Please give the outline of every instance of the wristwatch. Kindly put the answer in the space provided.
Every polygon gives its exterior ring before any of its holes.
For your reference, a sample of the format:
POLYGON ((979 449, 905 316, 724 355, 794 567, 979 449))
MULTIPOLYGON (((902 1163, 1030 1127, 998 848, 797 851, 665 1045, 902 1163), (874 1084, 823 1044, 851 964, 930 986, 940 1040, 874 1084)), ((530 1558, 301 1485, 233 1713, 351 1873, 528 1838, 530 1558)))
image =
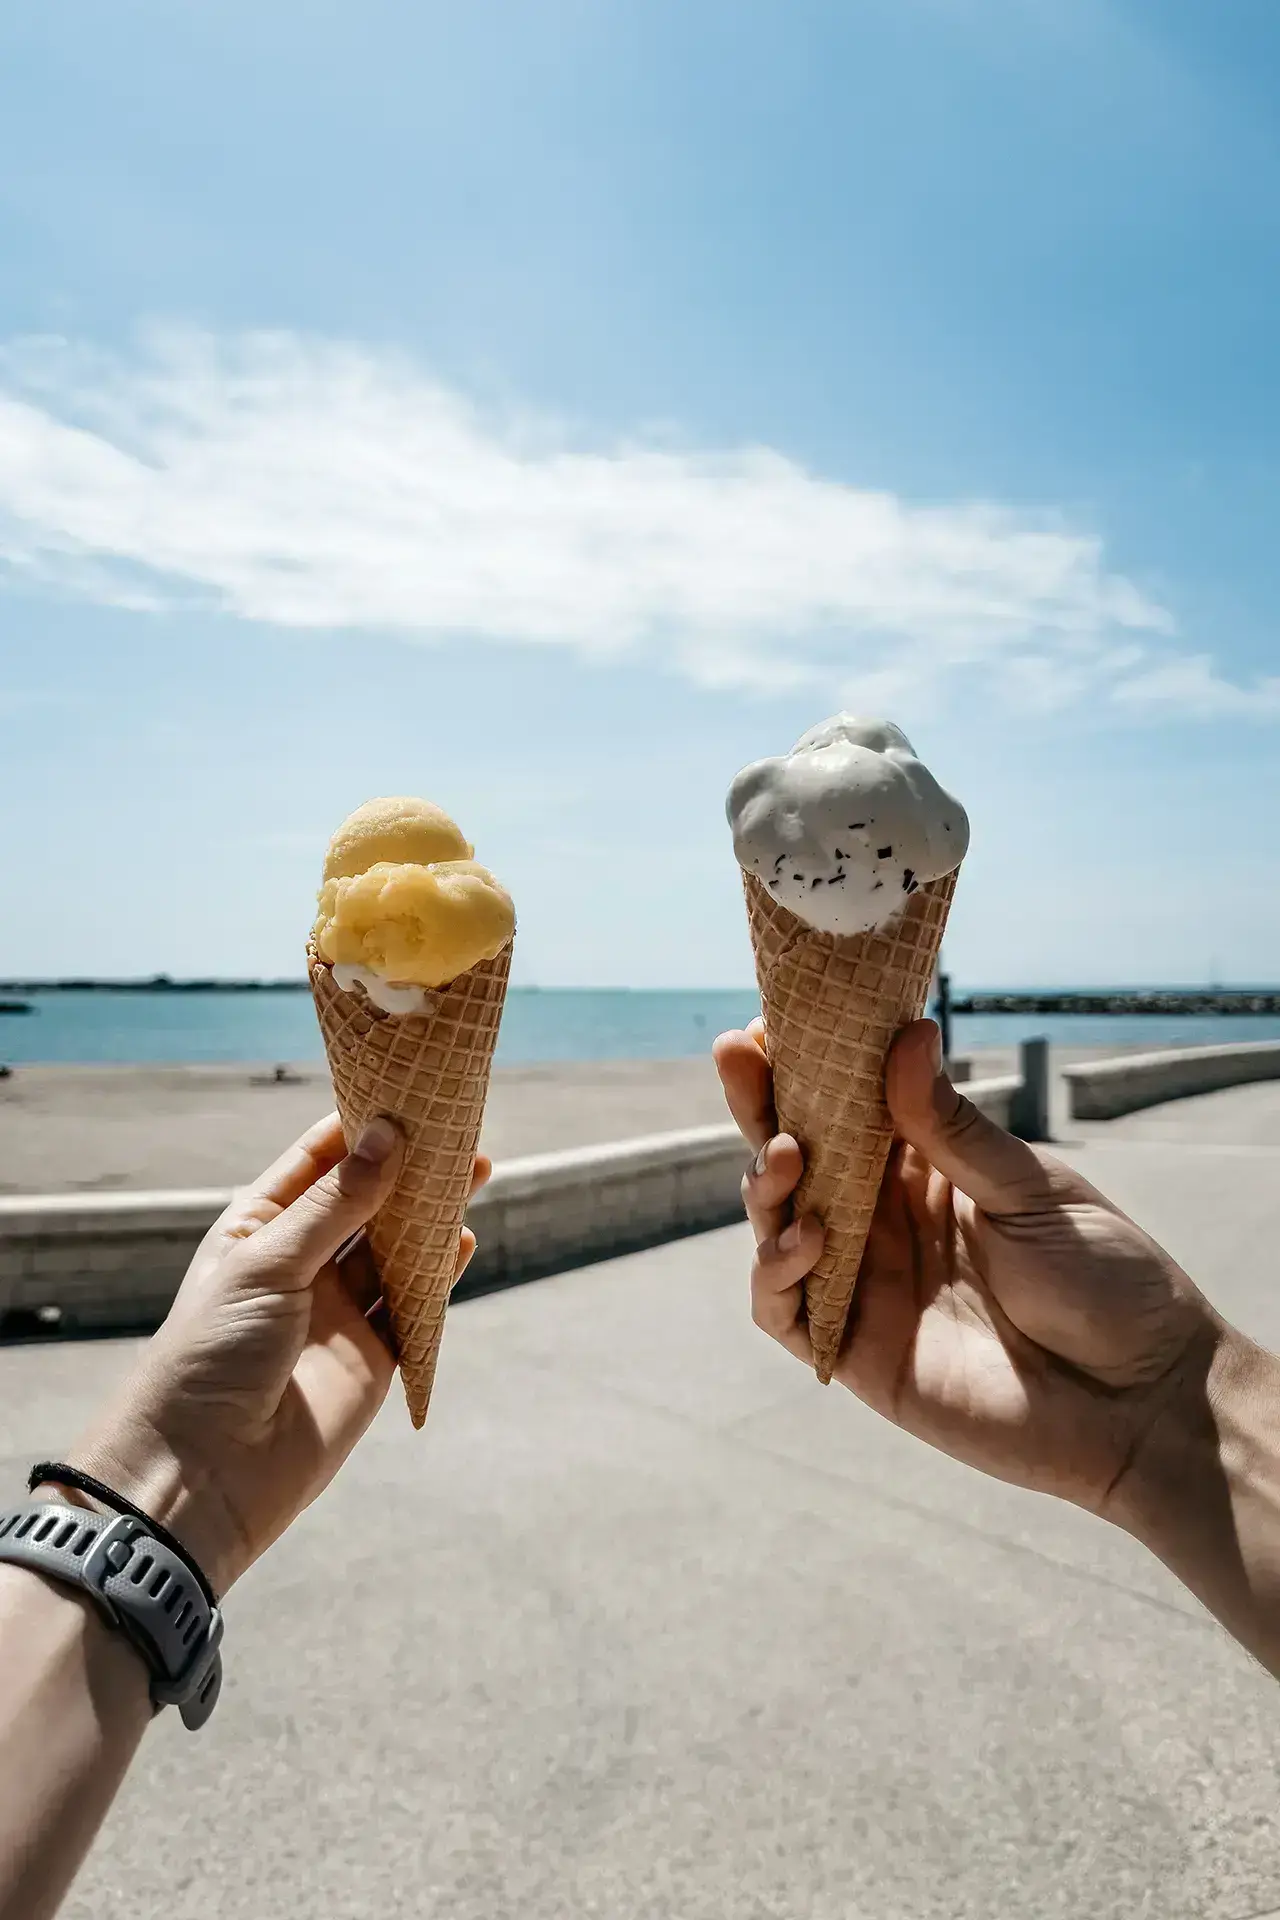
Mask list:
POLYGON ((194 1731, 206 1723, 218 1699, 222 1680, 221 1641, 224 1627, 220 1609, 208 1600, 190 1566, 133 1514, 101 1514, 60 1503, 30 1502, 0 1510, 0 1560, 35 1570, 86 1592, 109 1620, 132 1644, 151 1672, 150 1697, 157 1708, 177 1704, 186 1727, 194 1731))

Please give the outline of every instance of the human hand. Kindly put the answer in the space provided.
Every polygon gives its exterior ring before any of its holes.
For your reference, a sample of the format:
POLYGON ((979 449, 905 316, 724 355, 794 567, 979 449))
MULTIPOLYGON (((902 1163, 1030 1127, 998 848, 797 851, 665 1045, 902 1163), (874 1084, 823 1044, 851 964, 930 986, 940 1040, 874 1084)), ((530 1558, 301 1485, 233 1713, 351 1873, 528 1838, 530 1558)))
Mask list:
MULTIPOLYGON (((851 1320, 834 1378, 904 1429, 990 1474, 1118 1517, 1129 1477, 1163 1416, 1185 1395, 1203 1402, 1208 1367, 1225 1328, 1187 1276, 1148 1236, 1068 1166, 1005 1133, 958 1093, 940 1069, 940 1039, 934 1023, 921 1020, 900 1033, 889 1058, 885 1091, 897 1134, 858 1279, 851 1320)), ((713 1050, 732 1115, 759 1159, 744 1181, 744 1201, 758 1243, 750 1281, 755 1322, 803 1361, 812 1361, 803 1311, 803 1282, 822 1249, 821 1227, 813 1218, 791 1222, 791 1199, 804 1165, 797 1142, 777 1134, 763 1023, 720 1037, 713 1050)))
MULTIPOLYGON (((390 1122, 373 1120, 348 1155, 336 1113, 311 1128, 255 1182, 237 1194, 198 1248, 169 1315, 117 1397, 73 1450, 69 1461, 112 1486, 183 1539, 221 1594, 328 1484, 380 1407, 396 1369, 373 1260, 363 1236, 344 1251, 390 1193, 402 1155, 402 1140, 390 1122)), ((475 1237, 463 1228, 455 1280, 474 1253, 475 1237)), ((491 1164, 479 1157, 471 1192, 487 1180, 491 1164)))

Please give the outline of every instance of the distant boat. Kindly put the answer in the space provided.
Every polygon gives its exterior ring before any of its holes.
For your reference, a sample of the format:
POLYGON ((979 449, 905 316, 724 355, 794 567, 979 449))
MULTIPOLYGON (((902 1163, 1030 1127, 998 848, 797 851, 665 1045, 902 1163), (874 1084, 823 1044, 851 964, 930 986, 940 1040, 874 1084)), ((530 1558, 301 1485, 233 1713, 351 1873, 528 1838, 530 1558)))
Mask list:
POLYGON ((31 1014, 36 1010, 33 1003, 17 1000, 0 1000, 0 1015, 7 1014, 18 1015, 31 1014))

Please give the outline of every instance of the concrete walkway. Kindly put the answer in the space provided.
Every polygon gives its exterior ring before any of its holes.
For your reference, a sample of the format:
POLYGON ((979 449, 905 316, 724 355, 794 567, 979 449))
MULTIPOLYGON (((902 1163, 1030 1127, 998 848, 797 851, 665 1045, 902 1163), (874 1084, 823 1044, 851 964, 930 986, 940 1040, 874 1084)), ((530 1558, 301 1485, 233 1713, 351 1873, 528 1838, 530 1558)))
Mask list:
MULTIPOLYGON (((1280 1693, 1139 1549, 1082 1515, 970 1475, 907 1441, 755 1335, 744 1312, 747 1234, 731 1230, 460 1306, 451 1318, 429 1430, 418 1437, 391 1407, 335 1488, 229 1600, 228 1690, 208 1732, 194 1739, 165 1715, 67 1912, 79 1919, 259 1920, 417 1915, 463 1920, 849 1920, 1145 1915, 1159 1920, 1248 1920, 1280 1911, 1280 1693)), ((1067 1149, 1070 1158, 1171 1247, 1229 1315, 1280 1345, 1280 1087, 1256 1087, 1131 1117, 1067 1149)), ((0 1350, 0 1450, 9 1482, 40 1448, 57 1448, 134 1348, 119 1342, 0 1350)))

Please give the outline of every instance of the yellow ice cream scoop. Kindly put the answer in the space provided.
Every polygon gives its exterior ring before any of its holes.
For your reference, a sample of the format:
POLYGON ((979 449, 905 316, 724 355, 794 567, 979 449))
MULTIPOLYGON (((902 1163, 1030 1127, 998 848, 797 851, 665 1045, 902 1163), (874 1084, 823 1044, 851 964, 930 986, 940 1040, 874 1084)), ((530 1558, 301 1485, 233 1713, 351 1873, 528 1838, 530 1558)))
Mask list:
POLYGON ((344 821, 330 841, 313 938, 316 954, 331 966, 343 990, 362 990, 387 1012, 420 1011, 423 990, 441 987, 501 952, 514 932, 514 907, 509 895, 492 874, 472 859, 473 848, 445 811, 419 798, 398 797, 369 800, 344 821))
POLYGON ((514 933, 514 908, 510 896, 489 871, 473 861, 452 861, 427 865, 380 862, 359 874, 325 882, 314 937, 317 954, 332 966, 362 968, 390 982, 429 988, 443 986, 479 963, 497 955, 514 933))
POLYGON ((358 875, 381 861, 427 866, 440 862, 470 862, 475 851, 448 814, 440 808, 422 799, 403 796, 371 799, 355 810, 341 825, 331 839, 322 877, 326 881, 358 875))

